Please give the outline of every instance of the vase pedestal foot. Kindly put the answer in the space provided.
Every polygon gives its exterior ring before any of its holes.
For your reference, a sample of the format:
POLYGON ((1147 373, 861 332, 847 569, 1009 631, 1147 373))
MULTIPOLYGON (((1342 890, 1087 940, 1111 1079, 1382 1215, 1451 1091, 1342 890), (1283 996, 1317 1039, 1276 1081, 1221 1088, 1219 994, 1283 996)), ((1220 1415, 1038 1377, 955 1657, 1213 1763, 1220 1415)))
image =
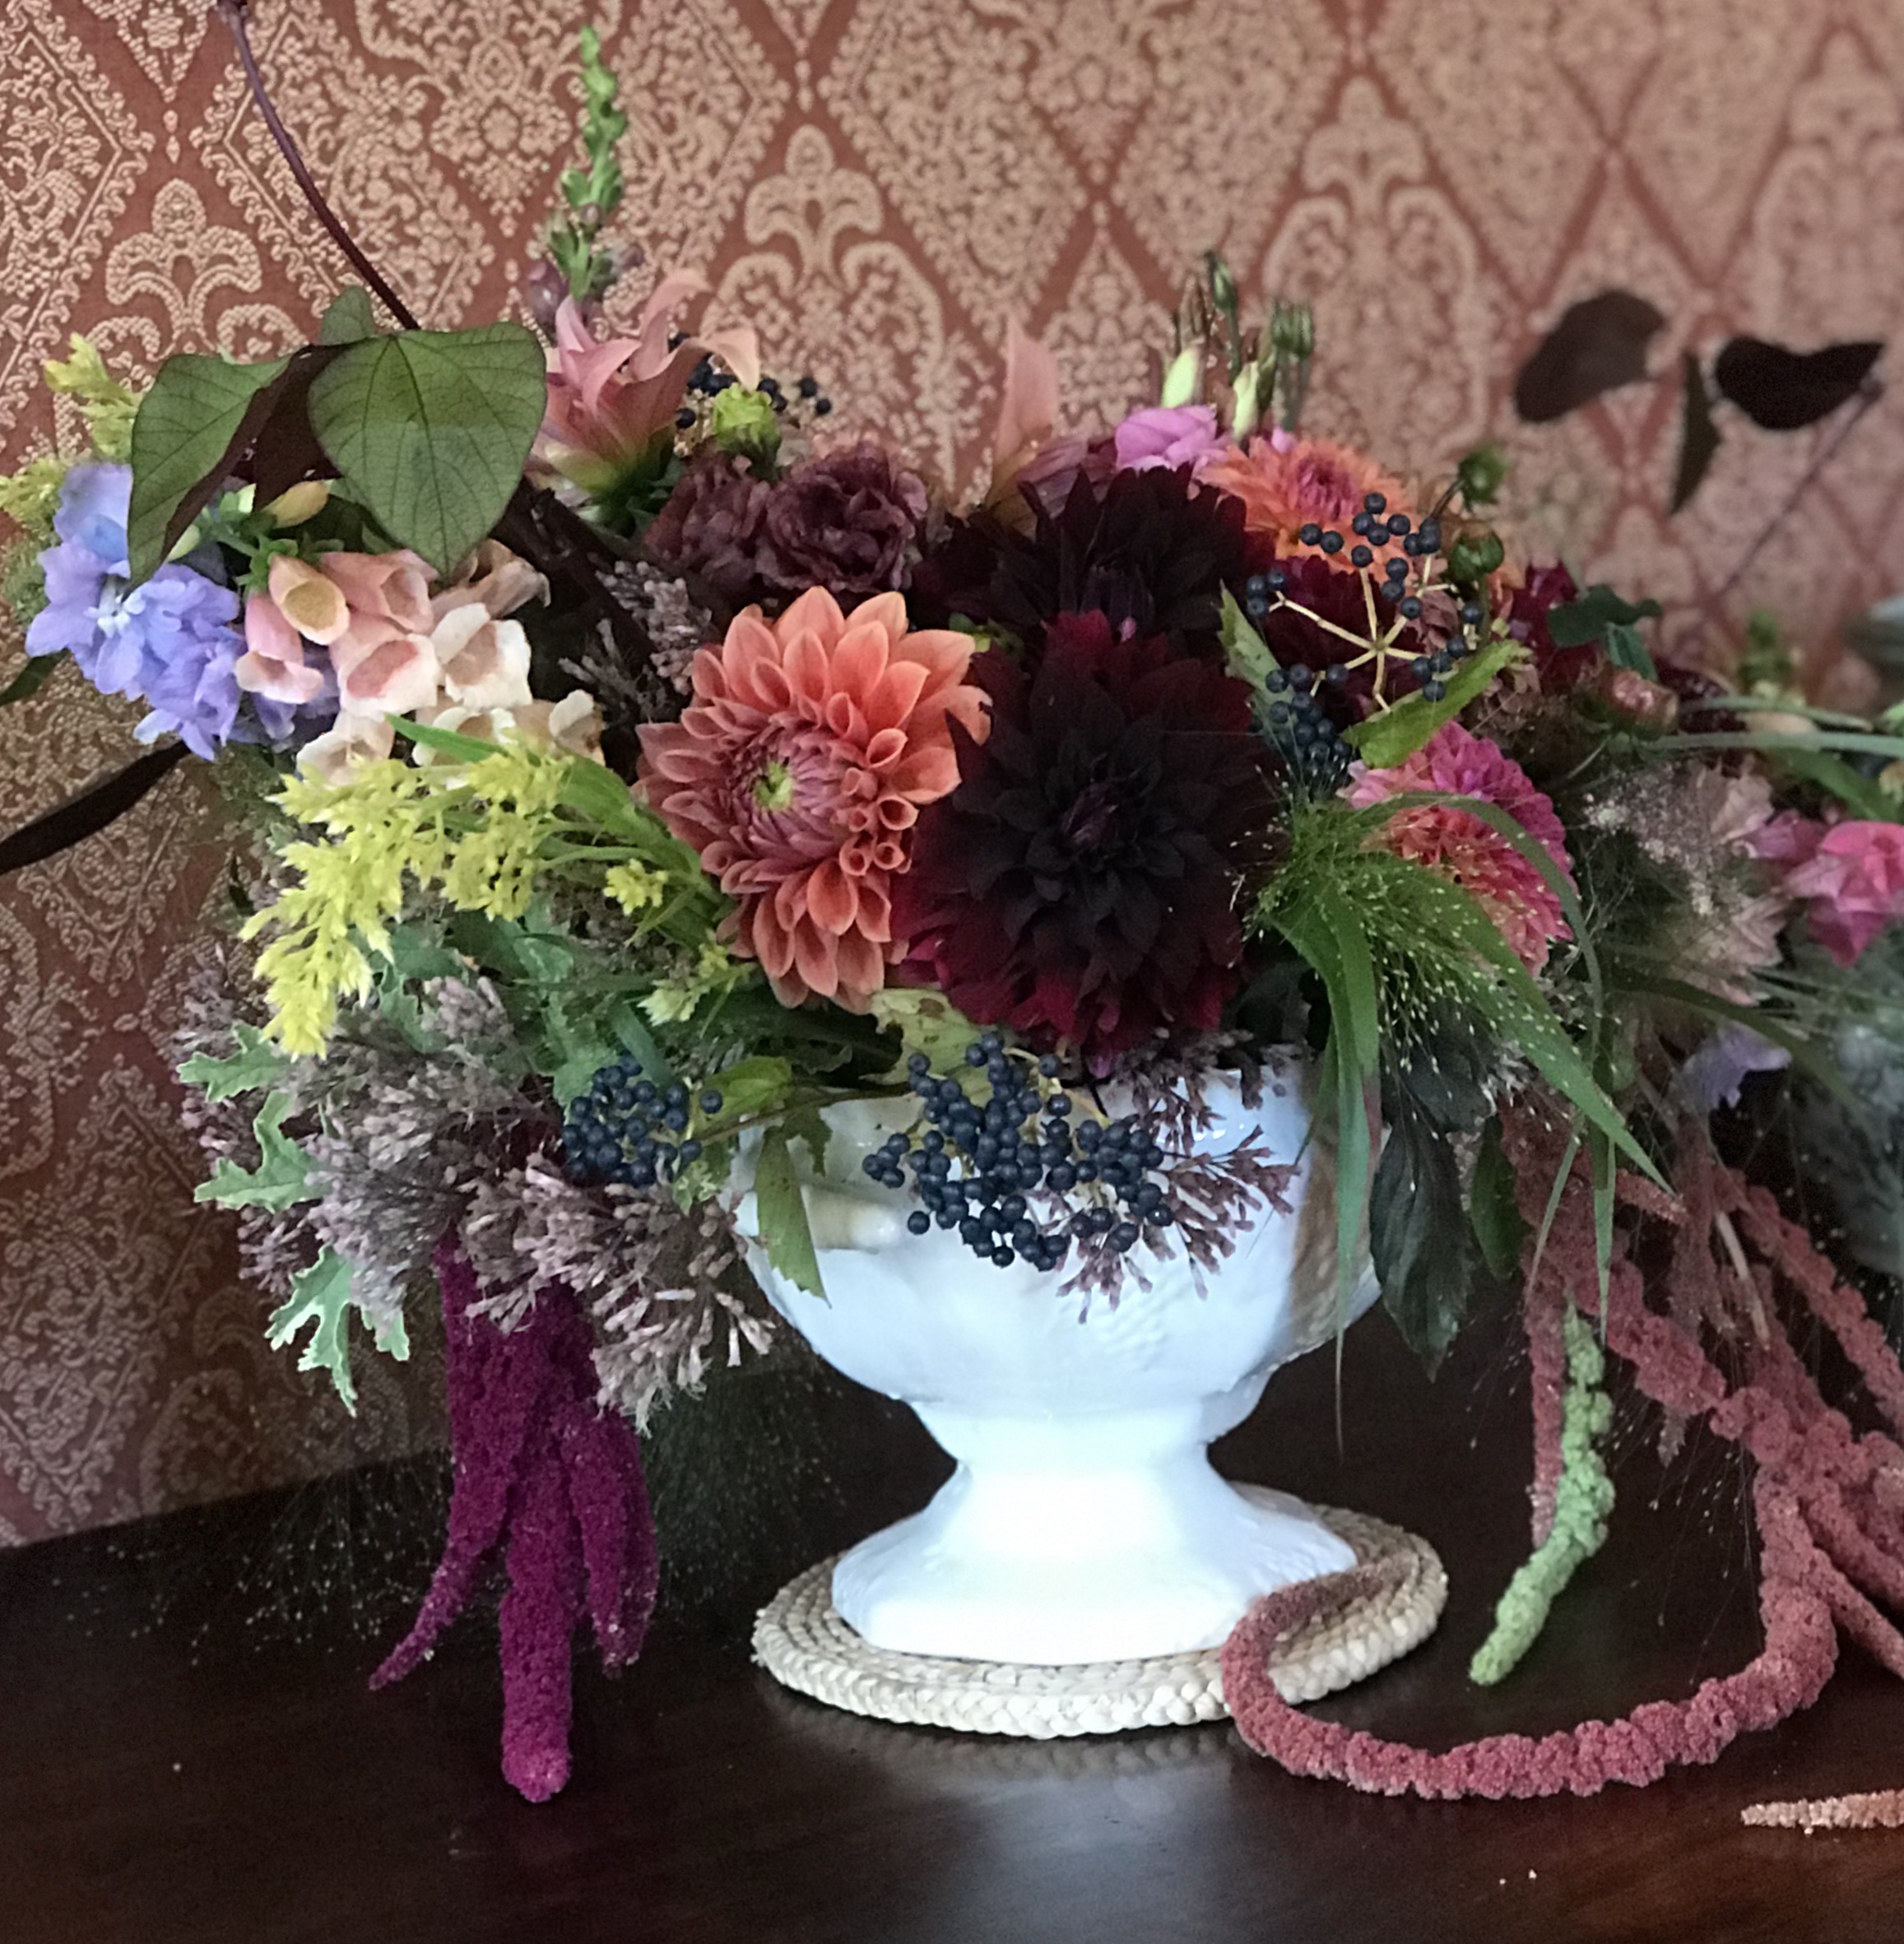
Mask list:
POLYGON ((1245 1493, 1221 1479, 1199 1450, 1160 1462, 1105 1469, 1032 1471, 959 1468, 924 1510, 870 1537, 838 1560, 830 1589, 835 1611, 868 1643, 896 1652, 976 1660, 1056 1664, 1146 1659, 1219 1647, 1256 1596, 1354 1565, 1354 1551, 1298 1499, 1259 1487, 1245 1493))
MULTIPOLYGON (((867 1642, 836 1611, 830 1590, 843 1558, 812 1567, 782 1590, 757 1618, 753 1640, 756 1659, 785 1687, 833 1706, 874 1719, 1044 1740, 1224 1719, 1219 1645, 1162 1656, 1045 1664, 901 1653, 867 1642)), ((1333 1604, 1279 1645, 1271 1672, 1279 1691, 1290 1700, 1312 1700, 1363 1678, 1414 1648, 1433 1631, 1446 1598, 1446 1580, 1439 1560, 1427 1543, 1381 1520, 1319 1507, 1310 1515, 1347 1549, 1353 1564, 1385 1566, 1375 1584, 1333 1604)), ((1247 1486, 1230 1489, 1264 1511, 1279 1512, 1290 1502, 1283 1495, 1247 1486)))

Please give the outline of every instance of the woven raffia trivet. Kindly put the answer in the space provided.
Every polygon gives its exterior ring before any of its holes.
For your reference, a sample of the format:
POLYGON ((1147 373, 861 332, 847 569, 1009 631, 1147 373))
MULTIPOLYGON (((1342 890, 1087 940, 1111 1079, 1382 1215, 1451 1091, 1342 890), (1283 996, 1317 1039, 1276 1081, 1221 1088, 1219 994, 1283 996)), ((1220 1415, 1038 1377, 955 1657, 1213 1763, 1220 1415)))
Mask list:
MULTIPOLYGON (((841 1710, 887 1721, 1041 1739, 1210 1721, 1224 1718, 1218 1647, 1145 1660, 1052 1666, 910 1655, 871 1646, 839 1617, 829 1597, 834 1560, 811 1567, 782 1589, 757 1617, 752 1640, 756 1659, 782 1685, 841 1710)), ((1358 1682, 1417 1646, 1433 1631, 1445 1603, 1447 1583, 1439 1558, 1427 1542, 1384 1522, 1352 1512, 1317 1507, 1317 1515, 1355 1550, 1359 1565, 1400 1558, 1408 1563, 1395 1585, 1320 1617, 1288 1640, 1270 1672, 1279 1692, 1290 1701, 1312 1700, 1358 1682)))

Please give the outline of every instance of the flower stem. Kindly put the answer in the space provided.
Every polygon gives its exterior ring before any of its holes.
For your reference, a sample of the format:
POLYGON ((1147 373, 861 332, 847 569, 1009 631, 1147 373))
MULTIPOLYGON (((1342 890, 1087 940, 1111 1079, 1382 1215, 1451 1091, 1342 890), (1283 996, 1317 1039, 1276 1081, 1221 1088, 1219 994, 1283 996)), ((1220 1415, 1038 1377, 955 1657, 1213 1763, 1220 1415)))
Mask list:
POLYGON ((374 267, 328 204, 271 99, 248 37, 248 0, 214 0, 214 8, 232 35, 249 90, 267 128, 312 211, 365 282, 400 325, 407 331, 420 328, 418 319, 374 267))

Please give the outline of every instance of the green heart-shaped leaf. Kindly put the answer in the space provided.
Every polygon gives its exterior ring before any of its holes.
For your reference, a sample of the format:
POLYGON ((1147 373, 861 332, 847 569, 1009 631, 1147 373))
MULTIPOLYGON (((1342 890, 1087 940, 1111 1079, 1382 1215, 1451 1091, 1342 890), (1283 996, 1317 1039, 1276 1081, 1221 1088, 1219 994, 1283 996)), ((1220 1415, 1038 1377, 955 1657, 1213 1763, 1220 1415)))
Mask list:
POLYGON ((391 536, 446 573, 492 530, 518 484, 546 406, 546 360, 536 338, 520 325, 499 323, 460 332, 411 332, 360 341, 343 350, 312 385, 309 406, 312 429, 351 494, 391 536))
POLYGON ((218 357, 189 354, 172 357, 161 365, 135 417, 131 444, 132 479, 128 527, 130 570, 133 580, 143 579, 159 567, 188 525, 255 436, 273 403, 273 387, 287 370, 287 360, 250 365, 230 364, 218 357))
POLYGON ((358 285, 346 285, 327 308, 320 322, 318 341, 325 346, 344 346, 366 340, 377 335, 375 314, 368 293, 358 285))

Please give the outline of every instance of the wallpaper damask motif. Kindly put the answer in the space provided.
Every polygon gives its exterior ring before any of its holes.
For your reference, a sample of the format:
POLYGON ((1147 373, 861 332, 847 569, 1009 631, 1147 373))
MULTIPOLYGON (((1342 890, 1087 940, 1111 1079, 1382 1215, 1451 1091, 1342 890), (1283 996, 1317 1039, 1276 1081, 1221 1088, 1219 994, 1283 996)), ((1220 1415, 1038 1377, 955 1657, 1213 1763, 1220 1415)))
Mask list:
MULTIPOLYGON (((630 103, 629 229, 648 257, 620 299, 632 305, 664 265, 707 271, 722 311, 756 321, 774 369, 820 375, 845 428, 878 426, 948 481, 971 476, 984 441, 1001 333, 1015 313, 1053 345, 1079 419, 1130 400, 1182 273, 1206 246, 1225 248, 1248 295, 1311 298, 1322 343, 1312 423, 1377 439, 1391 462, 1432 466, 1490 434, 1507 438, 1526 527, 1590 569, 1697 614, 1812 453, 1806 438, 1734 438, 1690 513, 1663 517, 1675 436, 1670 391, 1634 390, 1540 434, 1515 428, 1503 400, 1515 365, 1565 304, 1614 281, 1644 291, 1673 321, 1656 360, 1742 328, 1801 344, 1895 330, 1904 279, 1904 0, 257 0, 261 58, 337 205, 427 322, 453 325, 509 304, 569 143, 574 30, 597 21, 630 103)), ((202 780, 179 774, 102 840, 0 884, 0 1543, 66 1529, 404 1447, 434 1422, 426 1385, 374 1373, 354 1426, 264 1348, 225 1220, 193 1205, 195 1153, 179 1128, 163 1053, 224 870, 202 780)), ((141 373, 175 346, 262 355, 302 336, 343 274, 267 142, 202 0, 0 0, 0 463, 77 432, 35 388, 38 364, 77 327, 141 373)), ((1729 624, 1763 601, 1823 657, 1837 619, 1904 580, 1904 406, 1872 413, 1753 573, 1707 616, 1729 624)), ((0 720, 0 828, 12 825, 124 755, 129 718, 66 676, 0 720)))

